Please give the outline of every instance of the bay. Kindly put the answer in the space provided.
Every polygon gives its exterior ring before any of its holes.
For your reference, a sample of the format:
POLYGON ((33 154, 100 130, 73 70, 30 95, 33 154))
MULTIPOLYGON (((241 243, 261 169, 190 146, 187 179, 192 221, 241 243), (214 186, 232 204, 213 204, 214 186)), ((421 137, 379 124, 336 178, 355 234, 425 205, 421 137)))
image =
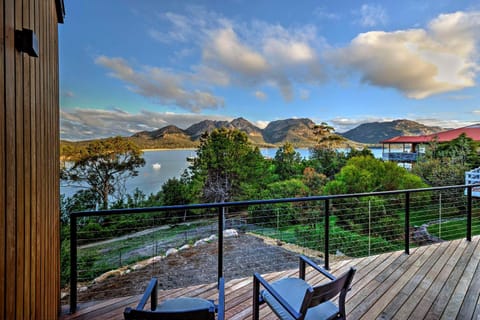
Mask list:
MULTIPOLYGON (((175 177, 179 178, 189 165, 187 158, 195 156, 195 150, 171 149, 173 150, 153 150, 145 151, 143 155, 146 162, 145 166, 139 169, 138 176, 129 179, 126 183, 126 190, 129 194, 137 188, 147 195, 160 191, 162 186, 167 180, 175 177)), ((61 181, 61 185, 60 192, 67 197, 71 196, 76 192, 82 189, 82 187, 67 185, 65 181, 61 181)), ((274 158, 277 149, 273 148, 261 148, 262 155, 268 158, 274 158)), ((309 158, 310 152, 308 148, 301 148, 297 149, 302 158, 309 158)), ((382 158, 382 149, 371 149, 376 158, 382 158)))

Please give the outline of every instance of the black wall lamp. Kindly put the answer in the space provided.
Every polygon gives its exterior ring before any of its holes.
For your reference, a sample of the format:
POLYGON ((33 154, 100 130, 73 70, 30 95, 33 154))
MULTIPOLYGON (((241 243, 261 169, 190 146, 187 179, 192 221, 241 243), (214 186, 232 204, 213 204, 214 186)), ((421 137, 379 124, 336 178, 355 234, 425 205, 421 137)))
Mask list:
POLYGON ((39 52, 38 41, 36 34, 32 30, 23 28, 22 30, 15 30, 15 41, 17 49, 21 52, 24 52, 33 57, 38 57, 39 52))

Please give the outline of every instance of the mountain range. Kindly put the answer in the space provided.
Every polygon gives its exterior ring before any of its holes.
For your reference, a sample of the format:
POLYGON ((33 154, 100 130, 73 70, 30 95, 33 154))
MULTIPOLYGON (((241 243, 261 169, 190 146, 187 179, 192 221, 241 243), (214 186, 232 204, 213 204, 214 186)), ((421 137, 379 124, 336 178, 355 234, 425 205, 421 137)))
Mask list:
POLYGON ((231 121, 221 121, 205 120, 192 125, 184 130, 172 125, 167 126, 154 131, 146 131, 138 132, 129 138, 143 148, 154 148, 197 147, 201 134, 208 132, 224 127, 230 129, 236 129, 245 132, 252 143, 260 147, 274 147, 282 144, 288 141, 298 147, 309 147, 315 145, 317 139, 313 132, 315 124, 312 120, 306 118, 298 119, 289 119, 270 122, 264 129, 260 129, 244 118, 238 118, 231 121))
POLYGON ((345 138, 362 143, 371 144, 377 144, 381 141, 397 136, 412 136, 433 134, 445 130, 444 128, 433 126, 427 126, 411 120, 401 119, 403 120, 397 120, 386 122, 374 122, 362 124, 346 132, 341 134, 345 138))
MULTIPOLYGON (((263 130, 242 117, 230 121, 222 121, 206 120, 196 123, 185 129, 181 129, 173 125, 169 125, 153 131, 144 131, 136 133, 129 138, 143 149, 164 148, 168 149, 177 148, 197 148, 201 134, 223 127, 240 130, 246 133, 252 143, 260 147, 277 147, 289 141, 296 147, 313 147, 319 139, 315 136, 313 128, 317 125, 309 118, 290 119, 271 121, 263 130)), ((427 126, 417 122, 403 119, 386 122, 375 122, 362 124, 355 128, 340 134, 332 133, 337 138, 342 138, 343 146, 358 146, 362 144, 377 144, 381 141, 398 135, 421 135, 434 133, 445 130, 439 127, 427 126)))

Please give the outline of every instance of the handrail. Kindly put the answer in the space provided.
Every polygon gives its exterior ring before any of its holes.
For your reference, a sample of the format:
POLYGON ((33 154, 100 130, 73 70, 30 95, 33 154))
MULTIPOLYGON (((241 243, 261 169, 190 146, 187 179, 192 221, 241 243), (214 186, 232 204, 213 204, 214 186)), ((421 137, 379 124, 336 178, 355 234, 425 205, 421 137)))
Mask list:
POLYGON ((434 191, 458 189, 465 188, 467 196, 467 222, 466 239, 471 242, 472 230, 472 189, 480 186, 480 184, 469 184, 467 185, 461 185, 437 187, 400 190, 351 194, 315 196, 292 198, 242 201, 185 205, 163 206, 143 208, 137 208, 72 212, 70 216, 70 313, 74 313, 77 307, 77 219, 81 217, 104 216, 113 215, 149 213, 167 211, 201 209, 218 209, 218 279, 223 278, 223 260, 224 256, 223 245, 223 233, 225 221, 225 208, 269 204, 323 201, 325 215, 324 268, 329 270, 329 249, 330 201, 337 199, 356 198, 389 195, 405 194, 405 253, 409 254, 410 245, 409 241, 410 215, 410 195, 414 193, 434 191))

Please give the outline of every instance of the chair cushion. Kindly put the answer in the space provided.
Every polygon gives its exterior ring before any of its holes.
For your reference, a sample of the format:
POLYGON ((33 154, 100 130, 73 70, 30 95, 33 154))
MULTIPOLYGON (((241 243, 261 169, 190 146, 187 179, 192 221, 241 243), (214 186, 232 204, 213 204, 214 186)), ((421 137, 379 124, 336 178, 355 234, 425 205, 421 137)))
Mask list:
POLYGON ((324 319, 328 320, 333 319, 337 319, 337 314, 338 316, 339 311, 338 307, 333 303, 329 301, 325 301, 327 302, 322 303, 319 305, 312 308, 308 309, 305 319, 306 320, 311 320, 324 319))
MULTIPOLYGON (((311 286, 305 281, 298 278, 285 278, 278 281, 271 283, 271 285, 280 295, 286 301, 290 304, 295 311, 299 312, 302 303, 305 295, 306 291, 311 286)), ((339 311, 338 307, 330 301, 327 301, 315 307, 308 309, 305 320, 332 319, 336 318, 339 311)), ((291 316, 275 298, 266 290, 262 290, 260 293, 263 299, 270 307, 280 319, 287 320, 294 320, 295 318, 291 316)))
MULTIPOLYGON (((279 293, 282 298, 290 304, 295 311, 299 312, 302 303, 307 289, 311 286, 303 280, 298 278, 285 278, 272 283, 271 284, 272 288, 279 293)), ((272 295, 266 290, 262 290, 260 293, 263 299, 270 307, 280 319, 285 319, 292 320, 294 319, 272 295)))
POLYGON ((155 311, 158 312, 168 312, 172 313, 179 312, 192 311, 207 310, 211 312, 215 312, 215 306, 213 301, 208 300, 199 298, 181 297, 180 298, 170 299, 165 300, 159 305, 157 307, 155 311))

